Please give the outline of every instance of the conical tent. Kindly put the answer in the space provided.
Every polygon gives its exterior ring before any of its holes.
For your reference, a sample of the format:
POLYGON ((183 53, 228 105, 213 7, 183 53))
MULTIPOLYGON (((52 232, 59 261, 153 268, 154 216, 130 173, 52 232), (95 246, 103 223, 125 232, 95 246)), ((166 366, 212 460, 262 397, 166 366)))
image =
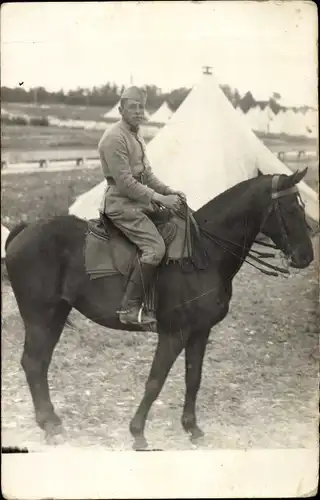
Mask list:
POLYGON ((270 130, 270 125, 275 115, 269 106, 266 107, 262 110, 258 105, 248 111, 246 115, 248 121, 253 131, 268 133, 270 130))
POLYGON ((274 119, 276 115, 275 114, 269 106, 266 106, 261 112, 262 118, 263 116, 262 120, 264 124, 264 132, 268 133, 270 132, 271 124, 274 119))
POLYGON ((1 259, 4 259, 6 254, 5 249, 5 244, 9 234, 9 231, 5 226, 1 225, 1 259))
MULTIPOLYGON (((203 75, 202 80, 193 89, 169 121, 147 146, 147 154, 155 174, 171 187, 185 192, 191 209, 196 210, 222 192, 240 182, 257 175, 259 169, 264 173, 275 174, 292 173, 254 134, 243 116, 239 116, 218 85, 212 75, 203 75)), ((105 185, 103 182, 78 199, 70 209, 71 213, 87 219, 97 216, 105 185)), ((318 201, 315 192, 302 181, 299 185, 302 197, 306 205, 307 214, 318 221, 318 201)))
POLYGON ((317 138, 319 133, 319 127, 318 112, 315 110, 308 110, 306 114, 305 113, 304 121, 306 128, 307 132, 307 136, 311 138, 317 138))
POLYGON ((117 104, 115 104, 113 108, 103 115, 104 119, 105 118, 116 120, 118 120, 122 117, 121 116, 119 112, 120 99, 117 104))
POLYGON ((153 114, 152 114, 150 119, 152 122, 161 123, 167 123, 173 114, 167 103, 168 102, 163 102, 163 103, 157 111, 153 114))
POLYGON ((246 117, 246 113, 244 113, 244 112, 240 106, 237 106, 235 109, 235 110, 240 117, 244 118, 246 117))
POLYGON ((253 131, 264 132, 266 132, 267 128, 266 119, 263 112, 259 106, 254 106, 256 107, 252 108, 246 113, 246 117, 250 126, 253 131))
POLYGON ((289 110, 284 114, 283 119, 283 130, 287 135, 296 136, 301 136, 306 135, 306 129, 303 124, 303 117, 302 113, 297 113, 292 110, 289 110))
POLYGON ((283 125, 285 112, 284 110, 280 110, 275 116, 273 120, 271 121, 269 129, 269 132, 275 134, 279 134, 284 133, 283 125))

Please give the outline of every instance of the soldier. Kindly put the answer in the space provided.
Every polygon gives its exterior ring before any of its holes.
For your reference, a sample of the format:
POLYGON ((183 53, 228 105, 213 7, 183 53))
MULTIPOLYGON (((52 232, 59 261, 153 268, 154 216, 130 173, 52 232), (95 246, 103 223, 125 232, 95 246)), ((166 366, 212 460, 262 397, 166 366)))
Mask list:
POLYGON ((152 312, 141 311, 141 306, 145 296, 145 291, 152 282, 157 267, 163 259, 165 252, 165 244, 160 234, 148 215, 154 211, 154 204, 159 203, 168 208, 174 210, 178 209, 182 199, 187 199, 182 192, 171 189, 160 181, 154 174, 146 156, 146 150, 145 143, 138 127, 144 119, 146 96, 145 90, 135 86, 131 86, 124 91, 121 97, 119 111, 122 119, 112 127, 104 132, 98 146, 103 172, 108 184, 104 196, 101 209, 112 221, 141 251, 140 259, 136 260, 128 282, 119 313, 119 319, 123 324, 146 325, 157 322, 152 312))

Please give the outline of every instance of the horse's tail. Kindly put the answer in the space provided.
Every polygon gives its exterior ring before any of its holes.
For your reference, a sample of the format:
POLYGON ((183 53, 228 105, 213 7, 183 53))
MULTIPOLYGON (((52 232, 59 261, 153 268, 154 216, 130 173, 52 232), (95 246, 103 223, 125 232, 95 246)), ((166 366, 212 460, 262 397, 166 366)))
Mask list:
POLYGON ((21 222, 15 226, 10 232, 5 243, 5 251, 7 251, 7 249, 11 241, 22 231, 26 228, 28 224, 24 222, 21 222))

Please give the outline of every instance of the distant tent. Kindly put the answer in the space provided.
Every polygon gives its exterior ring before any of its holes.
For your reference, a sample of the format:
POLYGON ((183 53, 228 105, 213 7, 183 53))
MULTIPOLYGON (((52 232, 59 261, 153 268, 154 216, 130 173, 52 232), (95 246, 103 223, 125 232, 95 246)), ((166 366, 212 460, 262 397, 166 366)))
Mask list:
POLYGON ((314 138, 318 138, 319 132, 319 119, 317 110, 313 110, 309 109, 305 114, 303 119, 306 130, 306 133, 307 137, 314 138))
POLYGON ((170 108, 167 103, 168 102, 163 102, 163 103, 160 107, 155 113, 151 115, 150 120, 151 121, 157 123, 167 123, 173 114, 172 110, 170 108))
MULTIPOLYGON (((238 183, 257 175, 259 170, 267 174, 291 174, 290 169, 281 162, 255 135, 243 116, 238 114, 219 87, 212 75, 203 75, 201 82, 195 86, 169 121, 147 146, 147 154, 155 174, 171 187, 187 193, 189 206, 196 211, 211 199, 238 183)), ((96 218, 106 184, 104 181, 91 190, 80 196, 70 208, 70 213, 86 219, 96 218)), ((318 200, 315 192, 302 181, 299 185, 300 192, 306 206, 306 212, 312 218, 318 221, 319 211, 318 200)))
POLYGON ((266 120, 264 119, 263 112, 259 106, 256 106, 252 108, 246 113, 246 117, 250 126, 253 131, 261 132, 265 132, 266 130, 266 120))
POLYGON ((289 110, 286 115, 285 126, 285 130, 288 135, 297 136, 301 136, 306 135, 306 129, 303 125, 303 115, 302 113, 298 113, 292 110, 289 110))
POLYGON ((122 117, 121 116, 119 112, 120 99, 114 106, 113 108, 103 115, 103 118, 106 118, 114 120, 118 120, 122 117))
POLYGON ((272 109, 271 109, 269 105, 267 105, 261 112, 263 118, 262 119, 264 123, 265 133, 269 133, 270 131, 271 124, 275 117, 276 116, 272 109))
POLYGON ((282 125, 282 132, 290 136, 306 136, 307 133, 304 114, 301 112, 296 112, 291 109, 289 109, 281 115, 282 125))
POLYGON ((6 254, 5 249, 5 244, 10 232, 5 226, 1 225, 1 259, 4 259, 6 254))
POLYGON ((270 124, 269 132, 275 134, 279 134, 284 133, 283 125, 285 112, 284 110, 280 110, 275 116, 271 123, 270 124))
POLYGON ((273 111, 267 106, 262 110, 260 106, 256 106, 248 111, 246 115, 248 122, 253 131, 259 132, 268 133, 270 129, 270 123, 274 117, 273 111))
POLYGON ((238 115, 242 117, 246 117, 246 113, 244 113, 244 112, 240 106, 237 106, 235 109, 238 115))

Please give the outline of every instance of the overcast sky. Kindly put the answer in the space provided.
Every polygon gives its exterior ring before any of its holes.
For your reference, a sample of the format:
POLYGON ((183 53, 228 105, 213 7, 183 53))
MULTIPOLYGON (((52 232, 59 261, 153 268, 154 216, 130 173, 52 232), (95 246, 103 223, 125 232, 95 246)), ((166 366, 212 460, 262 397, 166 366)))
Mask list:
POLYGON ((203 65, 211 65, 219 83, 227 83, 242 93, 249 89, 258 100, 267 97, 274 91, 282 95, 285 104, 317 104, 317 11, 314 3, 305 1, 275 2, 216 1, 196 2, 131 2, 28 3, 6 4, 1 10, 1 85, 14 86, 23 81, 26 88, 42 85, 51 90, 100 85, 109 81, 129 85, 131 74, 135 84, 154 83, 164 90, 195 84, 200 77, 203 65))

